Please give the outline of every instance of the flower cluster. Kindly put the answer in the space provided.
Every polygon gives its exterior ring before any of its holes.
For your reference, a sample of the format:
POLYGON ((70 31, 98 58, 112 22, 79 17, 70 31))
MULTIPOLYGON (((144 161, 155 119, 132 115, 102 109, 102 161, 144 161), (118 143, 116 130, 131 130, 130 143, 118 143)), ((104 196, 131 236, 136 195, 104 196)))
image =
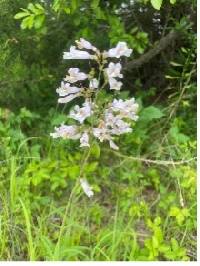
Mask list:
MULTIPOLYGON (((138 106, 134 98, 126 100, 118 99, 115 96, 111 102, 106 101, 103 105, 98 100, 99 91, 108 86, 111 91, 115 91, 115 95, 119 92, 122 86, 122 82, 119 80, 123 78, 121 71, 122 67, 120 63, 111 62, 110 59, 114 58, 129 57, 133 50, 128 48, 126 42, 119 42, 117 46, 107 51, 101 52, 89 42, 82 38, 78 41, 76 41, 76 46, 71 46, 69 52, 64 52, 63 59, 87 59, 92 60, 98 65, 98 69, 96 72, 93 67, 89 73, 81 72, 79 68, 70 68, 60 87, 56 91, 59 96, 58 103, 67 103, 79 97, 85 100, 81 106, 75 104, 68 116, 76 122, 71 125, 66 125, 62 124, 59 128, 55 128, 55 132, 50 134, 53 138, 76 139, 80 139, 80 147, 90 147, 92 139, 96 138, 99 142, 108 141, 111 148, 117 150, 119 149, 114 141, 114 137, 132 131, 131 124, 131 120, 135 122, 138 118, 137 114, 138 106)), ((85 192, 89 197, 93 195, 93 193, 85 180, 81 179, 81 184, 85 192)))

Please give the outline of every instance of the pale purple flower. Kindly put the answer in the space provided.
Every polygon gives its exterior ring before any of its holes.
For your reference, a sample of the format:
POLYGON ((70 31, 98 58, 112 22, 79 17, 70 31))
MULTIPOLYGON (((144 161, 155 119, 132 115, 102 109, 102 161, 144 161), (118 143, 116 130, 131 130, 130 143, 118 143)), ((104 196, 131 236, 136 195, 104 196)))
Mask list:
POLYGON ((119 148, 111 139, 109 142, 111 148, 115 150, 119 150, 119 148))
POLYGON ((56 89, 56 91, 61 97, 66 96, 70 94, 79 93, 81 90, 81 88, 75 87, 73 86, 72 88, 69 83, 67 83, 61 82, 61 86, 60 87, 56 89))
POLYGON ((57 88, 56 91, 59 95, 59 96, 63 98, 59 98, 58 101, 60 103, 67 103, 71 101, 75 98, 80 96, 81 94, 81 90, 83 89, 78 87, 72 86, 70 86, 70 83, 67 83, 61 82, 61 87, 57 88))
POLYGON ((119 135, 132 132, 132 128, 131 128, 129 123, 125 122, 121 119, 118 117, 117 116, 114 124, 112 124, 112 129, 110 130, 113 135, 119 135))
POLYGON ((94 56, 85 51, 81 51, 77 49, 76 48, 75 46, 71 46, 70 49, 70 51, 68 52, 64 52, 63 59, 94 59, 94 56))
POLYGON ((109 57, 113 57, 120 58, 122 56, 130 57, 131 53, 132 53, 132 49, 130 49, 127 47, 127 43, 125 42, 118 42, 117 46, 116 47, 111 49, 107 52, 105 52, 105 56, 109 57))
POLYGON ((70 126, 62 124, 60 127, 55 127, 55 131, 54 133, 50 133, 50 136, 54 138, 73 139, 79 139, 80 137, 80 135, 78 131, 78 127, 75 125, 70 125, 70 126))
POLYGON ((111 78, 117 78, 115 77, 122 78, 123 76, 120 72, 122 67, 120 63, 116 63, 116 64, 112 62, 110 62, 108 66, 109 67, 105 69, 106 72, 109 80, 111 78))
POLYGON ((81 73, 79 68, 70 68, 68 71, 69 75, 66 75, 65 79, 63 80, 70 82, 70 83, 74 83, 78 81, 81 81, 87 79, 88 76, 86 76, 88 75, 82 72, 81 73))
POLYGON ((91 116, 92 112, 92 107, 90 102, 86 101, 83 105, 83 107, 79 107, 77 104, 72 111, 71 111, 69 116, 74 119, 78 121, 82 124, 87 117, 91 116))
POLYGON ((81 135, 80 140, 80 147, 90 147, 89 140, 89 136, 87 132, 85 132, 81 135))
POLYGON ((121 78, 124 76, 120 73, 121 69, 121 65, 120 63, 116 63, 116 64, 111 62, 110 64, 109 62, 108 68, 105 69, 106 75, 107 73, 108 80, 110 87, 111 90, 120 90, 122 85, 122 82, 116 80, 115 78, 121 78))
POLYGON ((100 125, 96 128, 93 128, 93 135, 97 138, 98 138, 100 142, 103 142, 105 140, 110 140, 111 136, 110 137, 110 133, 104 121, 101 121, 100 125))
POLYGON ((80 38, 80 41, 77 40, 75 41, 79 49, 86 49, 95 51, 98 49, 95 47, 88 41, 83 38, 80 38))
POLYGON ((119 116, 115 116, 110 110, 107 110, 105 113, 105 121, 106 127, 110 129, 110 134, 115 135, 119 135, 130 132, 133 130, 130 127, 129 123, 126 122, 122 120, 119 116))
POLYGON ((95 78, 94 78, 90 80, 90 82, 89 86, 91 89, 95 89, 98 88, 99 84, 99 81, 95 78))
POLYGON ((131 99, 126 100, 118 99, 120 100, 114 99, 112 103, 111 108, 114 112, 118 112, 120 117, 129 118, 135 121, 139 118, 138 117, 136 114, 138 110, 139 106, 135 101, 135 99, 133 98, 131 99))
POLYGON ((98 138, 100 142, 107 141, 109 141, 110 147, 113 149, 118 150, 118 146, 113 142, 111 134, 111 130, 110 130, 107 128, 105 123, 101 123, 101 125, 97 128, 93 128, 93 135, 97 138, 98 138))
POLYGON ((86 179, 82 179, 81 177, 80 182, 81 186, 86 195, 90 198, 91 197, 94 195, 94 192, 93 192, 91 187, 86 179))
POLYGON ((122 85, 123 85, 121 81, 118 81, 114 78, 110 78, 109 81, 110 89, 113 90, 118 90, 119 91, 120 90, 122 85))

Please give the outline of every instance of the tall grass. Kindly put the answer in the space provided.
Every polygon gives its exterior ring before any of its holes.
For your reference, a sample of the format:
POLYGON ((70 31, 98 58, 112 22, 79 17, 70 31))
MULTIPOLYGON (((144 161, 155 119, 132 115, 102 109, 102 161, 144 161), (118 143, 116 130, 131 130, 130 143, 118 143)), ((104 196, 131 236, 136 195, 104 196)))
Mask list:
POLYGON ((27 209, 27 208, 22 200, 23 199, 19 199, 21 204, 24 217, 24 223, 26 227, 26 233, 28 244, 28 249, 29 259, 32 261, 36 260, 35 259, 35 250, 34 246, 32 233, 31 226, 31 216, 30 209, 27 209))

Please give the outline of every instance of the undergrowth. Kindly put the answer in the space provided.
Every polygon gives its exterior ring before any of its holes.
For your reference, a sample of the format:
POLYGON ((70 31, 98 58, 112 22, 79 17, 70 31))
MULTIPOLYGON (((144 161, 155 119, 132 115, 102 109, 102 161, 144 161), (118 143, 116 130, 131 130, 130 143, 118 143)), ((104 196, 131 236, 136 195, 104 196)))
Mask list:
MULTIPOLYGON (((196 183, 195 152, 196 148, 195 133, 191 134, 185 126, 183 117, 179 116, 170 119, 167 126, 165 122, 169 110, 162 107, 151 106, 141 109, 138 124, 133 133, 128 134, 120 141, 121 151, 112 151, 96 143, 92 146, 90 158, 85 169, 86 175, 96 195, 90 199, 85 196, 79 186, 75 186, 76 180, 80 170, 79 165, 83 155, 75 143, 62 140, 52 142, 48 134, 53 126, 58 124, 67 117, 52 109, 44 118, 22 107, 18 115, 7 109, 1 109, 0 131, 2 136, 1 140, 0 185, 1 192, 0 205, 0 259, 5 260, 125 260, 129 261, 164 260, 196 260, 196 183)), ((187 112, 182 111, 183 116, 188 116, 187 112)))

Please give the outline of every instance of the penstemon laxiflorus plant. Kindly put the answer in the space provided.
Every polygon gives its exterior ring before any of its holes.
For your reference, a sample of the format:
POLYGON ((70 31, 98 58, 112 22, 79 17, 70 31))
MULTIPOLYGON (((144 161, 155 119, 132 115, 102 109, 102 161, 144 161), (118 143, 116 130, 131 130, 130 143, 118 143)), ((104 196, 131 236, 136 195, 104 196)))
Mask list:
MULTIPOLYGON (((89 149, 94 138, 101 142, 108 141, 111 148, 117 150, 120 148, 113 142, 114 136, 118 136, 122 134, 131 132, 132 130, 130 122, 138 119, 137 113, 138 105, 133 98, 126 100, 116 99, 116 93, 109 102, 105 99, 104 103, 99 103, 98 98, 99 92, 107 87, 111 90, 120 91, 123 83, 119 80, 124 76, 120 73, 122 67, 120 63, 109 62, 111 58, 129 57, 133 50, 128 48, 126 42, 118 42, 117 46, 107 51, 101 52, 89 42, 82 38, 78 41, 76 41, 76 46, 71 46, 69 52, 64 52, 63 59, 86 59, 96 61, 97 66, 97 70, 91 69, 88 74, 81 72, 79 68, 70 68, 60 87, 56 91, 59 96, 58 102, 64 104, 69 102, 78 97, 82 97, 84 100, 83 106, 75 105, 69 114, 69 117, 76 121, 74 124, 66 125, 62 124, 59 128, 55 128, 55 132, 50 134, 54 138, 58 138, 80 140, 80 147, 85 147, 89 149)), ((81 186, 88 197, 90 197, 94 194, 90 186, 87 181, 83 176, 84 167, 82 164, 79 178, 81 186)), ((85 156, 84 163, 85 164, 89 156, 89 151, 87 156, 85 156)))

